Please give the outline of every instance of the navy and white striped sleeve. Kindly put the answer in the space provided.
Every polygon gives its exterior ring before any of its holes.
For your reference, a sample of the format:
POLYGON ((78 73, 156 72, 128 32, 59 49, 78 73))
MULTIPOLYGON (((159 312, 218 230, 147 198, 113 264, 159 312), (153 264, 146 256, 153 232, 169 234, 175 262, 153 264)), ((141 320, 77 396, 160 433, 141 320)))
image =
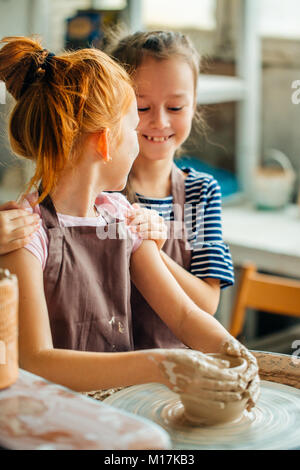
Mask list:
POLYGON ((223 242, 222 225, 221 202, 221 190, 219 185, 215 179, 210 177, 203 179, 199 189, 199 180, 198 183, 198 201, 199 199, 197 214, 196 226, 194 226, 194 238, 192 242, 192 255, 190 272, 200 278, 214 278, 220 280, 220 286, 222 289, 234 284, 234 273, 231 255, 228 246, 223 242))

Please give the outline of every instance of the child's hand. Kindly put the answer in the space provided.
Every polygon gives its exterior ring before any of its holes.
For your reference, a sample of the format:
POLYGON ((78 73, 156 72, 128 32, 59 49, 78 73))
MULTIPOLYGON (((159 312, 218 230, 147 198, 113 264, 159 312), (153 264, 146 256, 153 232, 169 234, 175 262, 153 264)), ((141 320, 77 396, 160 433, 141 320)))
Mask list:
POLYGON ((160 251, 161 250, 167 238, 167 226, 163 218, 154 210, 142 208, 136 203, 132 204, 133 212, 129 212, 127 215, 127 223, 132 231, 140 234, 143 239, 150 239, 156 242, 157 245, 160 251))
MULTIPOLYGON (((249 366, 244 373, 238 373, 230 369, 230 361, 222 360, 195 350, 174 349, 166 350, 155 350, 155 356, 152 357, 157 362, 167 381, 164 382, 171 390, 180 395, 182 399, 189 397, 195 397, 201 400, 208 400, 211 406, 216 409, 220 409, 224 406, 224 402, 238 401, 247 398, 247 406, 248 412, 255 405, 259 395, 259 385, 258 368, 254 369, 253 357, 251 353, 241 345, 241 349, 239 355, 248 361, 249 366)), ((232 355, 226 345, 222 353, 232 355)))
POLYGON ((240 357, 245 358, 248 364, 248 367, 242 378, 244 382, 247 393, 249 397, 248 410, 249 410, 254 406, 258 399, 260 386, 259 388, 260 381, 258 373, 259 371, 257 361, 253 354, 243 345, 237 340, 233 337, 229 337, 229 339, 224 343, 222 347, 221 352, 230 356, 240 357))
POLYGON ((159 366, 169 383, 165 382, 171 390, 182 396, 187 395, 200 397, 203 399, 208 399, 212 404, 212 406, 220 407, 223 402, 239 400, 243 398, 246 384, 240 378, 237 373, 229 369, 230 363, 210 356, 199 351, 179 349, 173 349, 167 350, 163 349, 161 350, 155 350, 154 360, 159 362, 159 366))
POLYGON ((40 217, 36 214, 29 214, 26 210, 22 209, 20 205, 13 201, 10 201, 0 206, 0 255, 6 254, 15 250, 23 247, 28 244, 34 232, 38 230, 40 217))

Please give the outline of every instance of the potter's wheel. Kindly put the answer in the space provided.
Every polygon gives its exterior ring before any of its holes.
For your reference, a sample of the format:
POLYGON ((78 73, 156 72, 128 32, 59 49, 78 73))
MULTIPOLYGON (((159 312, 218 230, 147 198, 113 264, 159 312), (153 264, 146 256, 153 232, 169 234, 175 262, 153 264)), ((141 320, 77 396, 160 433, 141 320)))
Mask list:
POLYGON ((187 424, 182 413, 183 409, 177 395, 162 385, 156 384, 139 385, 124 389, 106 399, 105 403, 147 418, 162 426, 170 435, 174 449, 188 450, 203 449, 255 449, 264 450, 269 449, 284 450, 300 448, 300 390, 273 382, 261 381, 261 394, 256 407, 249 413, 245 411, 242 418, 236 422, 208 427, 198 427, 187 424))

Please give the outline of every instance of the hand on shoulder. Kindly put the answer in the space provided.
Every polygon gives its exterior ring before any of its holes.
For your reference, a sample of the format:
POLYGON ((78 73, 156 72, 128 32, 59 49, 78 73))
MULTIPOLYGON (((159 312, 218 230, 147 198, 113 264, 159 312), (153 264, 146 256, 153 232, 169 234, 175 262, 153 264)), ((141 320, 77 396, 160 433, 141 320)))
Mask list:
MULTIPOLYGON (((31 209, 30 214, 25 205, 16 203, 15 201, 10 201, 0 206, 0 255, 6 254, 23 247, 30 242, 32 236, 40 227, 39 222, 40 218, 38 214, 33 214, 31 209)), ((28 205, 30 207, 29 202, 28 205)))

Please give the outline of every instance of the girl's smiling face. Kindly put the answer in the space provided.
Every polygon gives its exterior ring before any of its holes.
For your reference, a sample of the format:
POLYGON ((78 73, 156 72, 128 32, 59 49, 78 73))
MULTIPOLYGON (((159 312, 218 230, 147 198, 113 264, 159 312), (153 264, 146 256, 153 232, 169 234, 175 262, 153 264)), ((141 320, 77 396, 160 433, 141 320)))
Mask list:
POLYGON ((180 147, 190 134, 195 107, 195 86, 193 73, 191 67, 182 59, 177 56, 169 59, 157 60, 148 56, 137 69, 134 77, 137 93, 137 101, 140 120, 138 128, 138 134, 140 149, 139 158, 146 158, 152 160, 172 159, 176 150, 180 147))

